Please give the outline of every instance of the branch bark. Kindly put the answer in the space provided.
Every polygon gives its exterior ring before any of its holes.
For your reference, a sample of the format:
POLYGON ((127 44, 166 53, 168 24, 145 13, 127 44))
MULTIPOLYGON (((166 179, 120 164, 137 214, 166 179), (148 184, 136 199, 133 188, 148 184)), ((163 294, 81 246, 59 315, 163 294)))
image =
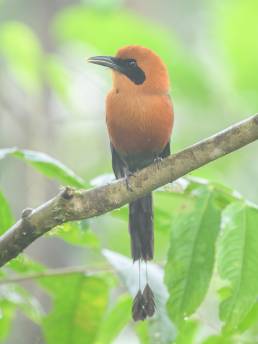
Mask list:
POLYGON ((129 178, 130 187, 134 190, 129 192, 123 179, 119 180, 104 186, 88 190, 77 190, 66 188, 55 197, 34 210, 32 209, 25 209, 20 220, 0 237, 0 266, 4 265, 8 261, 15 257, 36 239, 54 227, 63 223, 70 221, 85 219, 100 215, 112 210, 120 207, 140 197, 157 188, 175 180, 204 165, 236 150, 258 139, 258 114, 253 116, 228 128, 221 132, 185 149, 178 153, 170 156, 159 163, 159 165, 153 164, 142 170, 136 173, 136 175, 129 178))

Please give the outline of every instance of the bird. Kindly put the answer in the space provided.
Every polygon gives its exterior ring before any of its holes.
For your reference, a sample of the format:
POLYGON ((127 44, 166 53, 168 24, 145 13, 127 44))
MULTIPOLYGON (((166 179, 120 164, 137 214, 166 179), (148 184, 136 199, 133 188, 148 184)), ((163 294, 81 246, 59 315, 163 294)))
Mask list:
MULTIPOLYGON (((168 71, 166 66, 160 57, 151 49, 137 45, 129 45, 119 49, 115 56, 95 56, 89 58, 87 62, 107 67, 112 70, 112 87, 106 98, 106 121, 111 150, 113 170, 116 178, 126 178, 126 182, 129 189, 128 178, 139 170, 153 163, 158 163, 162 159, 170 155, 170 140, 174 122, 174 113, 172 100, 169 94, 170 86, 168 71)), ((140 282, 140 262, 144 261, 146 265, 146 277, 147 275, 147 262, 153 259, 154 253, 153 202, 152 192, 134 201, 129 204, 129 231, 131 239, 131 251, 133 262, 139 261, 139 289, 134 299, 132 309, 132 316, 135 321, 143 320, 154 315, 155 311, 155 304, 154 295, 147 279, 145 287, 142 293, 140 282)))

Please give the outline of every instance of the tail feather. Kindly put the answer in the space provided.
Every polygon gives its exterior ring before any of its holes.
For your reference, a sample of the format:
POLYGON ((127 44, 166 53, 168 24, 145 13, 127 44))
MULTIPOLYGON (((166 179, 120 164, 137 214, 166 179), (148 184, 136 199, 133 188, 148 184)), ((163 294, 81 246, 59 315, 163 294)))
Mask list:
POLYGON ((134 261, 141 259, 145 261, 153 259, 153 244, 154 240, 153 227, 153 220, 152 197, 151 193, 129 204, 129 228, 131 239, 131 245, 132 257, 134 261))

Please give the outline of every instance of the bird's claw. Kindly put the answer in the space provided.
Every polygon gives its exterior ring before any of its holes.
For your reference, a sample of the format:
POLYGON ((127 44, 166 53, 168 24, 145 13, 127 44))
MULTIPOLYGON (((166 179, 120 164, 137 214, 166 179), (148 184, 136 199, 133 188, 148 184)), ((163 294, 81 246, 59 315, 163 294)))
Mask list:
POLYGON ((156 158, 155 156, 154 163, 157 167, 159 170, 160 166, 161 161, 162 163, 163 158, 159 156, 157 156, 156 158))
POLYGON ((130 187, 129 178, 131 177, 135 177, 136 175, 136 174, 132 172, 128 172, 126 175, 125 180, 126 186, 128 191, 134 192, 133 191, 133 190, 131 186, 130 187))

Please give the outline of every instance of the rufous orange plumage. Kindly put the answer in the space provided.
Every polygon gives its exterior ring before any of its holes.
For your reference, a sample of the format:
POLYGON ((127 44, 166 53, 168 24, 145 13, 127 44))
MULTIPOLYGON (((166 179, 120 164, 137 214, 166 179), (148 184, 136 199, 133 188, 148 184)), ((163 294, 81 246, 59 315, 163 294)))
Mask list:
MULTIPOLYGON (((126 177, 138 170, 152 163, 156 160, 164 158, 170 154, 170 138, 173 126, 174 118, 172 102, 169 95, 169 78, 167 69, 160 57, 148 48, 136 46, 127 46, 119 49, 115 57, 103 56, 97 56, 89 59, 90 62, 111 68, 113 76, 112 88, 106 99, 106 120, 111 146, 113 170, 117 178, 126 177)), ((129 204, 129 228, 131 239, 131 248, 133 260, 147 261, 153 259, 153 220, 152 197, 151 193, 129 204)), ((143 291, 139 290, 134 300, 132 311, 134 320, 143 320, 148 316, 153 316, 155 309, 154 296, 147 280, 143 291)))

